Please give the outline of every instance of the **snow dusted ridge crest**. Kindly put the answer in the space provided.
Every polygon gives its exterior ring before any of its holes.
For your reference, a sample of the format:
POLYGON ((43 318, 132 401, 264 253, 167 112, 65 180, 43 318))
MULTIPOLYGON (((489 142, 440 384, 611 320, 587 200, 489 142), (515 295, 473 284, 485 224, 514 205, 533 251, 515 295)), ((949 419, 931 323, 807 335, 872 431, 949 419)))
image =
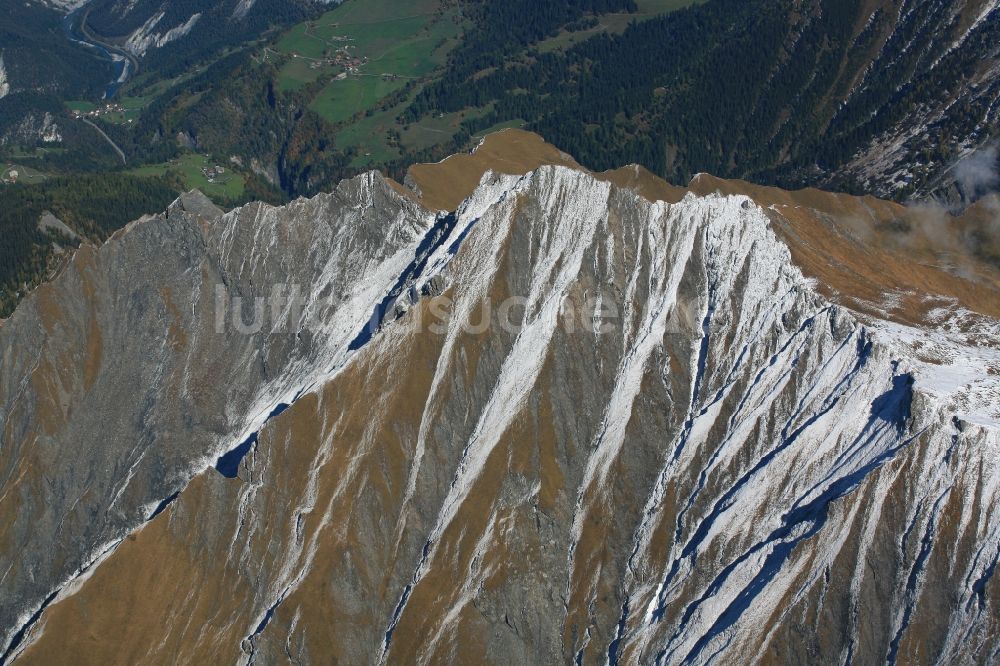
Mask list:
MULTIPOLYGON (((115 636, 98 644, 134 648, 156 660, 414 662, 507 660, 519 663, 698 663, 758 659, 893 662, 931 653, 947 660, 988 661, 997 648, 998 476, 997 380, 991 349, 941 325, 934 360, 952 359, 949 382, 937 381, 923 346, 935 332, 865 319, 821 296, 774 233, 770 214, 745 196, 687 196, 675 204, 650 201, 579 170, 546 165, 523 175, 488 174, 454 214, 431 214, 373 173, 344 183, 333 193, 279 208, 253 205, 219 216, 194 196, 76 259, 70 270, 27 300, 0 332, 0 433, 24 433, 0 446, 10 485, 0 497, 0 516, 40 515, 62 523, 58 542, 46 528, 15 535, 16 549, 0 551, 0 608, 6 652, 45 661, 83 636, 115 636), (231 298, 268 298, 276 285, 301 286, 306 296, 285 336, 217 327, 218 286, 231 298), (131 616, 156 619, 133 631, 102 598, 149 563, 153 548, 160 576, 125 603, 131 616), (59 475, 58 494, 10 502, 35 468, 27 452, 53 452, 41 467, 59 475), (566 302, 603 310, 613 300, 619 313, 610 328, 563 325, 566 302), (499 305, 517 298, 517 327, 492 325, 499 305), (70 518, 75 514, 108 516, 105 525, 70 518), (434 329, 420 316, 441 306, 434 329), (969 349, 983 356, 981 365, 964 362, 969 349), (471 331, 466 323, 485 317, 490 325, 471 331)), ((988 340, 997 323, 978 318, 988 340)))

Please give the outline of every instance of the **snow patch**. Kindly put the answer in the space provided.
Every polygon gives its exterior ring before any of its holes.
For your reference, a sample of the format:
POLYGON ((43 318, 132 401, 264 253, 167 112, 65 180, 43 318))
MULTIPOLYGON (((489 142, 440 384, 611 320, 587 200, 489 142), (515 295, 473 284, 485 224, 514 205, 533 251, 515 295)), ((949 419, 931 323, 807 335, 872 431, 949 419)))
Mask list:
POLYGON ((916 380, 915 388, 932 399, 934 403, 954 413, 964 421, 994 428, 1000 428, 1000 322, 959 307, 937 307, 927 314, 933 326, 915 327, 887 321, 872 321, 871 325, 880 339, 898 351, 916 380))
POLYGON ((255 4, 255 0, 240 0, 233 12, 230 18, 234 21, 242 20, 249 12, 255 4))
POLYGON ((41 4, 45 5, 62 12, 69 13, 81 7, 91 0, 41 0, 41 4))

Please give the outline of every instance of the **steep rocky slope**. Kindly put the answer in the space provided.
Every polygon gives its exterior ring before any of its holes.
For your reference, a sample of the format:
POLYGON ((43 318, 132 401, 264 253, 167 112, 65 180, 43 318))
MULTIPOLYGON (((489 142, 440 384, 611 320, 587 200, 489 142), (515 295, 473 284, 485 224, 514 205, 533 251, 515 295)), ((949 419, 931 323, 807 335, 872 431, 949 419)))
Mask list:
POLYGON ((244 39, 257 37, 273 25, 302 19, 316 11, 317 7, 340 0, 293 0, 289 2, 275 2, 271 0, 225 0, 208 3, 191 2, 187 0, 94 0, 86 5, 88 23, 97 33, 113 40, 137 57, 142 58, 162 49, 178 52, 189 57, 193 54, 202 54, 209 49, 237 43, 244 39))
POLYGON ((489 138, 475 154, 412 170, 407 188, 372 174, 341 184, 334 193, 280 208, 253 205, 222 215, 196 194, 180 199, 166 215, 136 222, 102 247, 81 251, 67 272, 26 299, 0 330, 0 610, 4 662, 76 663, 701 663, 990 662, 999 656, 998 615, 1000 396, 997 282, 992 270, 970 258, 963 269, 912 239, 905 257, 882 226, 909 214, 896 204, 811 192, 787 193, 701 177, 684 193, 634 168, 594 175, 531 135, 507 133, 489 138), (260 299, 261 326, 231 317, 236 298, 260 299))

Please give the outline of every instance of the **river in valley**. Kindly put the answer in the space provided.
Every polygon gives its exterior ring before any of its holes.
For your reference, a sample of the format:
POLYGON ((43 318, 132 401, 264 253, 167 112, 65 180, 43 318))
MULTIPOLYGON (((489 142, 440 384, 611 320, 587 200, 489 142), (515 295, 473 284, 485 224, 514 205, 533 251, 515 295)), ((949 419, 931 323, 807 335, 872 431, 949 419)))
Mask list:
POLYGON ((103 60, 112 63, 113 67, 114 77, 107 85, 102 98, 109 100, 113 99, 119 90, 136 72, 138 64, 134 56, 122 49, 106 42, 101 41, 92 35, 86 26, 86 21, 89 9, 84 5, 69 13, 63 21, 63 29, 68 39, 86 48, 103 60))

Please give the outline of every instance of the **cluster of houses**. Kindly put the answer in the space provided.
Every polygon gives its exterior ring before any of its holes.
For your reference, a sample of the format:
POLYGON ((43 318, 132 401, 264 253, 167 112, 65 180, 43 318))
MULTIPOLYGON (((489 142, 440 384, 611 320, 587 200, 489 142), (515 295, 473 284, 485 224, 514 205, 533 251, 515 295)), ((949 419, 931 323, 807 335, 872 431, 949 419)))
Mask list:
POLYGON ((344 68, 344 74, 357 74, 361 66, 368 62, 368 57, 356 57, 350 53, 350 46, 345 46, 336 50, 335 54, 331 57, 315 60, 309 64, 311 69, 318 69, 325 66, 335 66, 344 68))
POLYGON ((93 110, 85 112, 78 110, 74 110, 71 112, 73 117, 77 119, 84 118, 97 118, 115 113, 125 113, 125 108, 119 103, 108 103, 93 110))
POLYGON ((214 183, 217 178, 225 174, 225 167, 218 165, 207 167, 202 167, 202 172, 208 181, 210 183, 214 183))

